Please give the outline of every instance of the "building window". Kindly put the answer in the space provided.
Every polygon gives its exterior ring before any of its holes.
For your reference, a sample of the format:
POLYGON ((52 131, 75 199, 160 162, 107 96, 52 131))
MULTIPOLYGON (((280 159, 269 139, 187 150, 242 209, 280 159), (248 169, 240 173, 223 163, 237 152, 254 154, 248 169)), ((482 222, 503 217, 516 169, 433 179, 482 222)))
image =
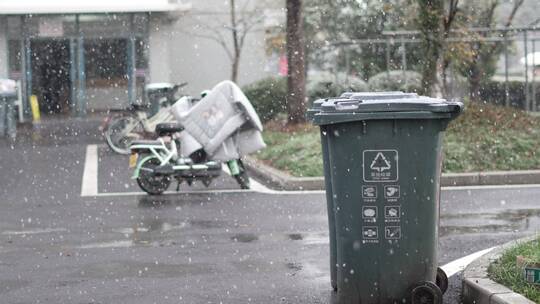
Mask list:
POLYGON ((115 87, 127 85, 127 39, 87 39, 84 43, 86 61, 85 70, 86 68, 87 85, 90 87, 115 87))

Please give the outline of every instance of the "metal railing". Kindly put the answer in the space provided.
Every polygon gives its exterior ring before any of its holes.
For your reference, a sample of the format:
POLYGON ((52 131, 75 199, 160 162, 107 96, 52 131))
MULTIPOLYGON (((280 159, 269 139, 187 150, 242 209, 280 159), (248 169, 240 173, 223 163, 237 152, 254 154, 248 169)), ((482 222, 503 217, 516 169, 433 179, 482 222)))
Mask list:
MULTIPOLYGON (((484 43, 494 45, 498 44, 501 49, 497 56, 497 67, 493 76, 482 78, 483 82, 490 81, 501 83, 504 87, 503 100, 491 101, 509 106, 514 105, 529 111, 540 111, 540 96, 538 96, 538 76, 535 72, 540 72, 540 51, 536 59, 535 53, 539 50, 537 44, 540 39, 540 27, 513 27, 511 28, 469 28, 464 32, 452 31, 446 40, 447 47, 457 44, 467 44, 484 43), (523 83, 523 98, 519 96, 516 91, 510 87, 511 82, 523 83), (524 101, 515 102, 520 99, 524 101)), ((391 32, 383 32, 382 36, 370 38, 345 41, 335 41, 316 51, 318 55, 324 54, 325 58, 334 57, 331 70, 335 72, 342 72, 346 75, 352 75, 363 71, 352 71, 353 61, 364 61, 373 59, 363 55, 362 49, 375 47, 379 49, 384 48, 384 54, 380 54, 380 57, 384 56, 384 64, 378 66, 388 73, 392 70, 418 70, 419 62, 412 62, 409 54, 418 49, 422 41, 419 31, 395 31, 391 32), (352 58, 351 54, 353 50, 360 56, 352 58)), ((446 97, 455 98, 463 98, 467 96, 470 88, 454 81, 456 77, 467 77, 455 69, 458 62, 449 61, 448 74, 455 76, 446 83, 448 89, 446 97)), ((360 75, 365 81, 374 75, 360 75)))

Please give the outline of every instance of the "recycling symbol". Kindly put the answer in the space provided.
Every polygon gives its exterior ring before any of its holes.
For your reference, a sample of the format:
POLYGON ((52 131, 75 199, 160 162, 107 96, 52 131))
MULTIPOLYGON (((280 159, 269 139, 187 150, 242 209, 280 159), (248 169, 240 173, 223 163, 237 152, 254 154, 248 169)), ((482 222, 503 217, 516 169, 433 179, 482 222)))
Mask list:
POLYGON ((376 171, 379 172, 384 172, 385 170, 389 170, 391 169, 391 165, 382 152, 378 152, 380 153, 377 153, 370 166, 371 169, 376 171))
POLYGON ((396 182, 399 178, 399 173, 398 171, 399 167, 398 163, 399 159, 398 151, 394 149, 383 149, 379 150, 363 150, 363 180, 366 182, 396 182))

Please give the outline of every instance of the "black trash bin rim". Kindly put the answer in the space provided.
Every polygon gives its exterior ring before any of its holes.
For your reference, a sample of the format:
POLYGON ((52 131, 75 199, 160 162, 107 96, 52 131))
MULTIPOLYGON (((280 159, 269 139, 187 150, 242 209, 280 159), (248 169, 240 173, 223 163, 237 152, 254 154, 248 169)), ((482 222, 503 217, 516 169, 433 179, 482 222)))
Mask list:
POLYGON ((419 95, 415 93, 407 93, 400 91, 386 91, 388 92, 380 91, 376 91, 374 92, 346 92, 341 94, 340 98, 363 99, 382 99, 397 98, 416 97, 419 95))

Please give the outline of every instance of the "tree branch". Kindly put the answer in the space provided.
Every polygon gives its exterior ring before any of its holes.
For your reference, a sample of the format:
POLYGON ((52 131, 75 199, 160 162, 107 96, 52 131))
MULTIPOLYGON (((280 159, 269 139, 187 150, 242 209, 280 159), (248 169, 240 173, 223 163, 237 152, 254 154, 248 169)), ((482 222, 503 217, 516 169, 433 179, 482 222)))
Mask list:
POLYGON ((228 58, 231 60, 233 59, 233 55, 232 52, 227 44, 225 39, 220 31, 219 31, 215 28, 208 26, 200 24, 198 24, 198 27, 205 30, 210 32, 214 34, 203 34, 198 31, 196 33, 184 31, 180 31, 180 32, 197 37, 207 39, 216 42, 222 46, 226 53, 228 58))
MULTIPOLYGON (((517 12, 524 2, 524 0, 517 0, 514 3, 512 10, 509 15, 505 24, 505 27, 509 28, 512 24, 515 16, 517 12)), ((493 44, 488 53, 491 54, 495 53, 498 49, 500 45, 498 44, 493 44)), ((492 13, 491 18, 493 18, 494 12, 494 7, 492 13)))
POLYGON ((454 20, 459 10, 458 8, 459 2, 459 0, 450 0, 449 5, 448 14, 445 19, 444 24, 444 34, 445 38, 447 38, 451 29, 454 20))
POLYGON ((516 0, 516 2, 514 2, 514 5, 512 10, 506 21, 505 27, 507 27, 511 26, 514 18, 518 10, 522 5, 524 2, 524 0, 516 0))
POLYGON ((528 24, 530 25, 527 26, 531 27, 533 27, 536 26, 539 22, 540 24, 540 18, 539 18, 534 21, 528 24))

